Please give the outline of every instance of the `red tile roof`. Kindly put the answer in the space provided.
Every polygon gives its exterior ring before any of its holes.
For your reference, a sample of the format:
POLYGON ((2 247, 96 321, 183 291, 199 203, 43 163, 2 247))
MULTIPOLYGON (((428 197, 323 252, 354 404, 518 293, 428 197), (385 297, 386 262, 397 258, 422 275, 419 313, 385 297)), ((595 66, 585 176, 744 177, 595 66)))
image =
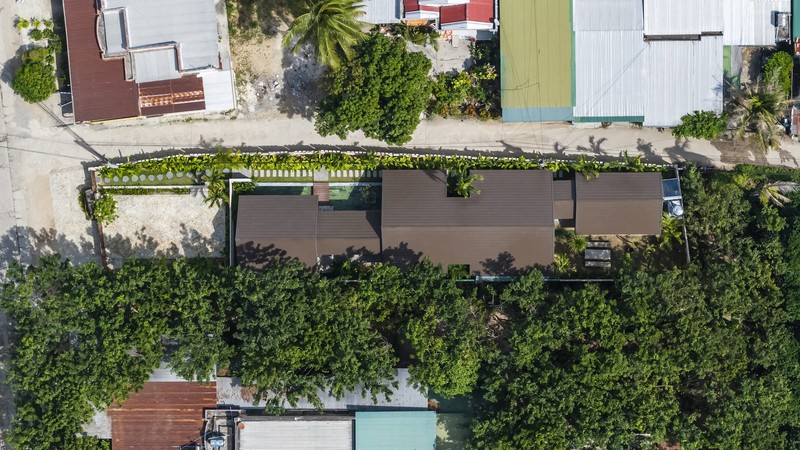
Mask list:
POLYGON ((445 24, 466 21, 486 23, 492 23, 494 18, 494 9, 493 0, 471 0, 469 3, 461 5, 441 6, 440 19, 440 23, 445 24))
POLYGON ((99 121, 124 118, 201 110, 205 109, 203 86, 202 79, 194 75, 184 77, 179 79, 139 84, 133 81, 126 81, 123 59, 104 60, 98 43, 96 24, 99 16, 93 0, 63 0, 66 29, 74 117, 76 122, 99 121))
POLYGON ((109 407, 108 412, 112 422, 112 449, 117 450, 174 450, 180 446, 200 440, 202 431, 204 409, 212 409, 216 407, 216 383, 204 384, 192 382, 147 382, 139 392, 133 394, 120 405, 109 407))
POLYGON ((434 12, 439 13, 439 7, 435 6, 429 6, 425 5, 421 6, 419 4, 419 0, 404 0, 404 12, 414 12, 421 11, 434 12))

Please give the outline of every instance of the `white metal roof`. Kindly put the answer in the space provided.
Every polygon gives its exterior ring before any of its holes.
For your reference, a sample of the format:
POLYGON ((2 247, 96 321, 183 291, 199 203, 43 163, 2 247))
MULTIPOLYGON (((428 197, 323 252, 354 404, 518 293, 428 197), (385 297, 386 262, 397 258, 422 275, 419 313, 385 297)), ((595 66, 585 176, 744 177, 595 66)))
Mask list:
MULTIPOLYGON (((361 407, 383 407, 427 409, 428 405, 427 395, 409 385, 409 375, 407 369, 396 369, 397 375, 395 379, 398 383, 398 387, 393 393, 388 402, 382 394, 377 397, 378 403, 373 403, 369 394, 362 396, 360 388, 348 392, 339 400, 321 391, 317 393, 326 410, 352 410, 361 407)), ((237 378, 220 377, 216 380, 218 404, 236 406, 245 408, 266 406, 264 402, 254 405, 253 400, 248 388, 242 386, 237 378)), ((302 398, 298 403, 297 409, 315 409, 314 405, 302 398)))
POLYGON ((219 62, 217 19, 214 0, 103 0, 105 8, 124 8, 128 29, 129 44, 130 48, 153 46, 174 43, 179 44, 182 70, 194 70, 217 66, 219 62))
POLYGON ((174 47, 170 47, 144 51, 139 51, 132 53, 134 65, 134 78, 137 83, 141 83, 180 78, 181 74, 178 70, 176 51, 174 47))
POLYGON ((573 0, 573 31, 637 30, 641 31, 643 27, 643 11, 642 0, 573 0))
POLYGON ((632 31, 579 31, 575 33, 575 98, 574 117, 644 116, 644 104, 643 99, 646 95, 646 55, 647 43, 643 42, 642 30, 632 31))
POLYGON ((228 70, 222 71, 211 71, 203 72, 199 74, 203 81, 203 86, 205 102, 205 111, 227 111, 235 108, 236 104, 233 71, 228 70))
POLYGON ((776 12, 791 12, 791 0, 725 0, 724 13, 724 45, 755 46, 775 45, 775 20, 774 16, 776 12))
POLYGON ((679 124, 682 116, 697 110, 705 110, 718 112, 722 111, 723 53, 722 36, 704 36, 700 41, 653 41, 648 43, 648 58, 647 93, 645 97, 645 126, 673 126, 679 124))
POLYGON ((103 18, 105 37, 106 53, 113 54, 124 52, 128 46, 125 37, 125 19, 123 10, 119 9, 107 10, 103 12, 103 18))
POLYGON ((700 16, 698 13, 697 2, 705 0, 644 0, 644 30, 646 35, 687 35, 700 34, 701 22, 700 16))
POLYGON ((364 10, 365 14, 358 19, 372 24, 382 24, 395 23, 399 22, 400 14, 400 0, 361 0, 362 8, 364 10))
POLYGON ((237 445, 239 449, 246 450, 352 450, 354 441, 353 436, 353 422, 352 418, 336 420, 320 420, 314 417, 286 417, 281 419, 269 420, 242 420, 244 427, 238 431, 237 445))

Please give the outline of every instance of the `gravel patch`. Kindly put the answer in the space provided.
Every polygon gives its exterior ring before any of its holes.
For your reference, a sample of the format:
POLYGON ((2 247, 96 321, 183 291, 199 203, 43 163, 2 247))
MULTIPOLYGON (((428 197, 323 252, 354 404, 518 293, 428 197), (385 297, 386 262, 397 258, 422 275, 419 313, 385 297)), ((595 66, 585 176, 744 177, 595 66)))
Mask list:
POLYGON ((50 185, 54 222, 54 229, 28 230, 28 238, 32 254, 32 260, 43 255, 57 253, 75 263, 82 263, 90 261, 100 262, 94 240, 93 223, 87 219, 77 200, 82 187, 88 187, 85 183, 85 173, 82 168, 53 171, 50 175, 50 185))
POLYGON ((156 194, 152 195, 118 195, 114 196, 118 204, 118 219, 104 226, 103 231, 106 249, 112 262, 116 267, 124 258, 185 257, 221 257, 224 247, 225 225, 225 215, 222 209, 209 207, 204 203, 201 195, 156 194))

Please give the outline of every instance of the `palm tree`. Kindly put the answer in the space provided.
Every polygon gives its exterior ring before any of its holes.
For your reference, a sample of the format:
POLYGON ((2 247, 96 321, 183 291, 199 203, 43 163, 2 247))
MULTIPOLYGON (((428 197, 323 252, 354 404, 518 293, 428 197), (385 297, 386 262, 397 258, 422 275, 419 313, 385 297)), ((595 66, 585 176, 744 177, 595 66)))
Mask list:
POLYGON ((761 203, 765 205, 771 203, 778 207, 782 207, 791 200, 787 195, 796 191, 800 185, 798 183, 783 181, 778 182, 768 183, 762 184, 760 188, 756 193, 760 199, 761 203))
POLYGON ((317 61, 321 64, 335 68, 339 66, 343 59, 349 59, 352 53, 353 45, 360 41, 365 35, 362 29, 366 24, 357 19, 364 14, 361 4, 356 0, 307 0, 308 12, 299 16, 292 22, 283 39, 282 43, 284 47, 290 47, 291 53, 297 53, 304 45, 311 43, 314 47, 317 61))
POLYGON ((473 194, 480 194, 480 191, 473 185, 477 181, 483 181, 484 177, 481 175, 470 175, 465 171, 458 170, 450 172, 448 182, 451 192, 458 196, 466 198, 470 197, 473 194))
POLYGON ((778 80, 777 74, 766 79, 760 79, 754 84, 732 89, 731 114, 734 136, 738 139, 743 139, 748 132, 753 132, 753 138, 763 152, 778 147, 781 129, 778 125, 778 117, 789 109, 793 101, 788 99, 778 80))
POLYGON ((204 200, 210 207, 220 207, 228 201, 228 197, 225 174, 217 168, 210 169, 210 174, 203 174, 201 177, 202 181, 207 185, 207 192, 204 200))

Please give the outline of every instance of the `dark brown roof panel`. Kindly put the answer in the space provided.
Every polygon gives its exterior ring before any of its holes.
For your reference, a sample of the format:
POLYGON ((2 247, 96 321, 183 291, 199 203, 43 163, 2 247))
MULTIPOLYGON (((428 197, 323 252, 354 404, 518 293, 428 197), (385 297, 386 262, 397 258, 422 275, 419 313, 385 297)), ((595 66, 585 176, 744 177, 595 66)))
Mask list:
POLYGON ((553 182, 553 190, 554 212, 555 219, 563 221, 570 220, 574 220, 575 216, 575 203, 574 180, 557 180, 553 182))
POLYGON ((297 258, 309 267, 317 264, 315 241, 318 202, 316 196, 272 195, 244 195, 239 197, 235 240, 236 244, 237 260, 244 265, 256 268, 263 266, 273 257, 297 258))
POLYGON ((217 404, 215 383, 205 384, 193 382, 147 382, 139 392, 133 394, 120 405, 109 406, 108 411, 112 425, 112 449, 117 450, 161 450, 175 448, 201 440, 204 410, 215 408, 217 404))
POLYGON ((380 221, 380 211, 373 211, 320 211, 317 217, 318 221, 317 234, 317 251, 319 255, 345 255, 349 256, 360 255, 375 257, 381 253, 380 221))
POLYGON ((580 176, 575 179, 576 199, 576 233, 584 235, 612 235, 621 234, 644 235, 656 235, 661 233, 662 202, 661 173, 651 172, 649 173, 601 173, 598 177, 588 180, 580 176))
POLYGON ((469 264, 471 272, 486 275, 506 275, 515 268, 537 265, 544 266, 552 264, 554 242, 552 173, 548 171, 485 170, 470 172, 485 178, 474 185, 481 192, 468 198, 447 197, 446 174, 441 171, 384 171, 382 194, 382 245, 384 259, 401 265, 425 255, 438 264, 469 264), (491 261, 503 260, 509 268, 505 273, 497 268, 502 265, 491 261))
POLYGON ((103 60, 97 38, 96 28, 97 14, 94 0, 63 0, 65 20, 74 117, 76 122, 107 120, 139 116, 138 91, 135 81, 126 81, 123 59, 103 60))

